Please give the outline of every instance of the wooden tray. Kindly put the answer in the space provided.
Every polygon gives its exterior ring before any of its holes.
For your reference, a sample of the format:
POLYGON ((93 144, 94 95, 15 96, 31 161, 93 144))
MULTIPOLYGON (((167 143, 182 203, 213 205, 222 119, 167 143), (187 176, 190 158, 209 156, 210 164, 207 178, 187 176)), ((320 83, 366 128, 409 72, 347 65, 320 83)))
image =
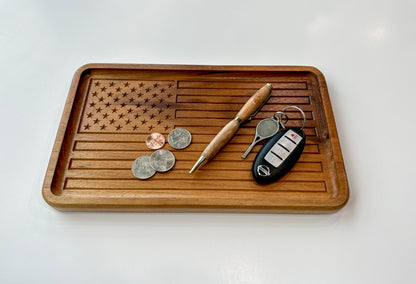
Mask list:
MULTIPOLYGON (((77 211, 170 211, 298 212, 329 212, 337 210, 344 206, 348 199, 349 193, 346 175, 331 106, 324 77, 318 69, 312 67, 262 66, 202 66, 168 65, 89 64, 80 68, 74 76, 43 185, 43 195, 46 202, 57 209, 77 211), (261 145, 257 145, 245 161, 240 158, 253 139, 256 125, 261 119, 272 117, 273 113, 290 105, 300 106, 307 115, 305 131, 307 140, 304 152, 295 167, 278 182, 266 186, 256 184, 251 175, 252 162, 261 145), (174 150, 167 143, 163 148, 173 151, 177 161, 174 168, 166 173, 158 173, 148 180, 138 180, 131 173, 132 162, 141 155, 150 155, 153 151, 146 148, 145 139, 150 132, 160 132, 166 136, 175 127, 187 128, 193 136, 192 144, 184 150, 174 150), (216 157, 192 175, 187 174, 202 151, 219 130, 229 121, 234 118, 237 112, 253 93, 268 81, 273 85, 272 97, 252 121, 244 125, 216 157)), ((294 111, 289 113, 289 126, 300 126, 302 122, 301 114, 294 111)))

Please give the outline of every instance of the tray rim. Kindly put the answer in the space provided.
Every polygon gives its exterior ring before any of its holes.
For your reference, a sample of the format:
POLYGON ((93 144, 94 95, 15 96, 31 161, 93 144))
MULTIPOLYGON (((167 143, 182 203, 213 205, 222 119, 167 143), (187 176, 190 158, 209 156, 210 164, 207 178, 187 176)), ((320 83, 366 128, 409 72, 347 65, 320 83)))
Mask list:
POLYGON ((74 74, 70 87, 62 116, 58 128, 52 152, 49 161, 42 189, 43 198, 48 204, 56 209, 66 211, 106 211, 163 212, 229 212, 272 213, 328 213, 337 211, 345 206, 349 198, 349 189, 348 182, 334 117, 326 83, 324 76, 318 68, 310 66, 285 65, 281 66, 271 65, 190 65, 160 64, 131 64, 109 63, 89 63, 78 68, 74 74), (52 190, 52 182, 67 129, 79 82, 84 72, 95 69, 134 70, 161 70, 184 71, 249 71, 308 72, 313 74, 318 81, 326 122, 328 126, 328 136, 333 152, 339 154, 330 157, 334 160, 338 191, 324 205, 319 203, 306 205, 292 206, 246 206, 230 205, 226 206, 216 205, 175 205, 171 204, 161 205, 151 205, 115 204, 108 202, 97 203, 92 200, 69 198, 54 194, 52 190))

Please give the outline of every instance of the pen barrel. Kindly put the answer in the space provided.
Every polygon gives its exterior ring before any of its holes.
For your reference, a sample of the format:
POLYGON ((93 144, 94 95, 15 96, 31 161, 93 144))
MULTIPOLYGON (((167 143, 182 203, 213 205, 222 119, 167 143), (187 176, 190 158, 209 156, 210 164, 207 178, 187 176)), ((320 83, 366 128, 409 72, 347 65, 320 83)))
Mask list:
POLYGON ((244 105, 240 110, 236 116, 242 120, 240 121, 244 121, 248 119, 250 115, 254 113, 263 103, 267 98, 269 96, 272 89, 271 84, 267 84, 261 88, 254 94, 251 97, 244 105))
POLYGON ((220 132, 219 132, 209 144, 202 153, 201 156, 205 157, 208 161, 212 158, 220 151, 223 146, 227 144, 230 139, 232 138, 239 128, 240 124, 237 120, 233 120, 228 123, 228 124, 224 126, 220 132))

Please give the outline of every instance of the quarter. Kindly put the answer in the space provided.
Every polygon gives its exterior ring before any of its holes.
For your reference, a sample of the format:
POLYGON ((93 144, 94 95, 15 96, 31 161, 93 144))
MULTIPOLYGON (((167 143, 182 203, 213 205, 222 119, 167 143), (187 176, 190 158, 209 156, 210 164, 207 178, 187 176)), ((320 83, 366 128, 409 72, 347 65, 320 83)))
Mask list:
POLYGON ((175 129, 171 131, 168 135, 168 142, 171 147, 175 149, 183 149, 187 147, 191 144, 192 137, 189 131, 183 128, 175 128, 175 129))
POLYGON ((151 133, 146 139, 146 144, 148 148, 153 150, 162 148, 164 146, 165 142, 165 138, 162 134, 158 133, 151 133))
POLYGON ((141 156, 134 161, 132 165, 132 172, 135 177, 141 179, 147 179, 153 176, 156 172, 151 166, 150 163, 150 156, 141 156))
POLYGON ((155 171, 160 172, 166 172, 173 168, 173 167, 175 163, 175 157, 171 151, 163 149, 162 149, 155 151, 150 157, 150 165, 155 171))

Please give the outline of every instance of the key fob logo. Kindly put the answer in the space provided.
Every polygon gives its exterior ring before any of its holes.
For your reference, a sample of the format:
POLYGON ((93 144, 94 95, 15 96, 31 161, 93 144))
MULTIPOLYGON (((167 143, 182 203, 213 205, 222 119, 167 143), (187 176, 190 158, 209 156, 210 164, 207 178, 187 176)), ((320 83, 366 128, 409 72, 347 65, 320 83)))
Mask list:
POLYGON ((270 168, 268 166, 264 165, 259 165, 257 168, 257 172, 260 176, 267 177, 265 176, 270 176, 270 168))

